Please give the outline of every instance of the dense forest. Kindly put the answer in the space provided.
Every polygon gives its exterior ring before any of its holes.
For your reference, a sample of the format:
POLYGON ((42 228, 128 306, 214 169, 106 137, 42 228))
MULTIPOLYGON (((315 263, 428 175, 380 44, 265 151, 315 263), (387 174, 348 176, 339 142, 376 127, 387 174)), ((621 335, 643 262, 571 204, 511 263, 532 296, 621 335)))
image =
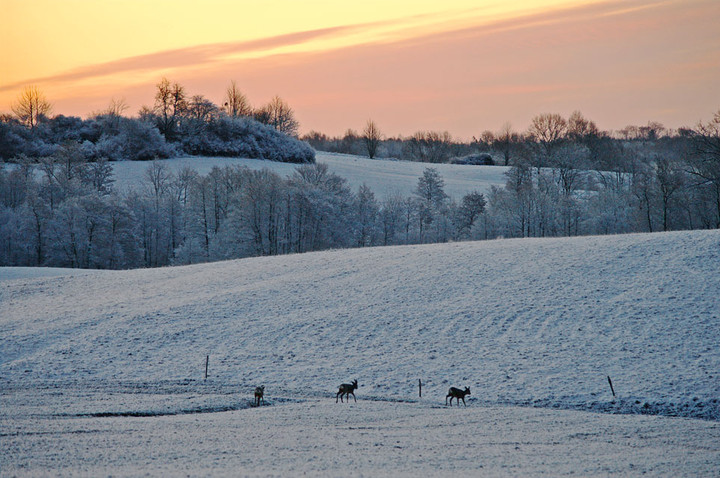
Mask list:
POLYGON ((332 138, 317 132, 311 132, 302 138, 317 150, 438 163, 476 164, 481 165, 497 164, 511 167, 505 189, 493 189, 488 198, 488 209, 476 231, 481 238, 598 234, 720 227, 720 110, 710 121, 673 131, 654 121, 642 126, 628 126, 616 132, 600 131, 594 123, 576 111, 567 119, 557 114, 542 114, 533 118, 526 132, 516 132, 508 122, 497 132, 485 131, 470 142, 456 141, 449 132, 419 131, 409 137, 384 138, 373 120, 369 120, 361 134, 349 129, 343 137, 332 138))
MULTIPOLYGON (((111 103, 109 109, 84 119, 49 115, 40 103, 0 119, 0 156, 12 164, 0 168, 0 265, 51 266, 110 269, 165 266, 260 255, 272 255, 340 248, 514 237, 538 237, 606 234, 720 227, 720 111, 710 121, 676 131, 667 131, 658 122, 613 133, 603 132, 577 112, 567 119, 555 114, 536 115, 526 133, 515 132, 506 123, 499 132, 485 132, 469 142, 454 141, 449 133, 419 132, 409 138, 384 138, 372 120, 361 134, 350 131, 342 138, 330 138, 315 132, 296 140, 298 125, 289 107, 277 97, 267 105, 254 111, 232 83, 221 108, 198 96, 188 99, 181 87, 164 80, 158 86, 154 108, 144 107, 136 118, 124 117, 122 103, 111 103), (353 191, 323 164, 314 164, 314 151, 308 144, 319 150, 428 162, 428 166, 410 197, 395 195, 380 200, 365 186, 353 191), (251 157, 302 163, 291 177, 282 177, 268 169, 254 171, 241 167, 216 168, 204 177, 189 167, 173 175, 162 163, 148 162, 140 186, 126 193, 114 190, 111 160, 169 158, 181 154, 251 157), (507 165, 505 186, 455 199, 445 193, 443 179, 431 164, 444 162, 507 165)), ((45 101, 35 90, 34 100, 45 101)))

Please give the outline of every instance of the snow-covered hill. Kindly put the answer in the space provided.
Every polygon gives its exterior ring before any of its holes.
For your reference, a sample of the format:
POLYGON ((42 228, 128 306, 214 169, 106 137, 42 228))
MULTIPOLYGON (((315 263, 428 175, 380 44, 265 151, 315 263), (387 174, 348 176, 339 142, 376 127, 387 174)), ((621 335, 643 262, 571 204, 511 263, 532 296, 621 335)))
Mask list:
MULTIPOLYGON (((508 168, 500 166, 477 166, 446 164, 432 164, 416 162, 366 158, 357 156, 317 152, 317 163, 327 164, 330 171, 346 179, 352 190, 356 191, 363 184, 368 185, 380 200, 394 193, 409 196, 417 186, 418 179, 426 167, 436 168, 445 181, 445 193, 458 200, 464 195, 473 191, 486 193, 492 185, 503 186, 506 180, 504 174, 508 168)), ((213 167, 223 167, 233 165, 240 165, 256 170, 268 168, 283 176, 290 176, 299 166, 294 164, 243 158, 225 158, 186 157, 158 161, 175 173, 188 166, 204 175, 210 172, 213 167)), ((116 189, 123 191, 136 186, 142 180, 144 172, 150 163, 143 161, 112 162, 116 189)))
POLYGON ((277 396, 312 397, 330 396, 340 381, 359 379, 358 397, 397 400, 416 399, 418 378, 423 380, 423 398, 441 403, 449 385, 470 386, 474 403, 525 405, 720 418, 720 231, 685 232, 557 239, 533 239, 360 249, 252 259, 149 270, 113 271, 21 278, 16 269, 0 269, 0 380, 5 389, 28 390, 49 384, 106 389, 146 387, 152 390, 203 381, 206 355, 210 355, 208 382, 221 389, 248 390, 261 382, 277 396), (612 397, 606 377, 611 376, 618 398, 612 397))

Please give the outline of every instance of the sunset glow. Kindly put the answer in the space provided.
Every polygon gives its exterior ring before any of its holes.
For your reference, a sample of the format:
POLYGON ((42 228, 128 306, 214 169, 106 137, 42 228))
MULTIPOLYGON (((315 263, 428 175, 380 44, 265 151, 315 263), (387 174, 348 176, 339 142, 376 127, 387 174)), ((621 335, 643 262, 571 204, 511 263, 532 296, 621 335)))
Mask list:
POLYGON ((720 108, 720 29, 720 2, 699 0, 640 1, 565 1, 481 2, 469 0, 401 1, 272 0, 261 2, 214 0, 205 2, 121 0, 1 0, 4 20, 0 29, 0 111, 7 112, 23 86, 33 83, 43 90, 58 114, 83 116, 106 107, 111 98, 126 98, 130 114, 153 101, 154 85, 164 76, 185 85, 190 94, 202 94, 218 104, 232 79, 258 107, 277 93, 295 109, 303 133, 312 130, 338 135, 348 128, 359 129, 372 116, 387 135, 408 134, 421 129, 446 130, 463 139, 508 122, 522 130, 534 115, 548 111, 566 115, 578 109, 606 130, 654 120, 673 128, 693 124, 720 108))

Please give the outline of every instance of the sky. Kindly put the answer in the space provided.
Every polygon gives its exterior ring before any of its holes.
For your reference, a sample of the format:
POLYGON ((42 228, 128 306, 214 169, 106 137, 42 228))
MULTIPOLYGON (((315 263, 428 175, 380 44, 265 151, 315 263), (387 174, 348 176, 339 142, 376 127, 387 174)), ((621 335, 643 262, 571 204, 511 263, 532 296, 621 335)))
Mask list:
POLYGON ((470 139, 486 130, 497 131, 508 121, 517 132, 525 130, 535 115, 556 112, 566 117, 578 110, 606 131, 657 120, 669 128, 696 125, 720 109, 720 3, 716 0, 524 0, 520 1, 438 0, 269 0, 259 1, 231 0, 0 0, 0 112, 8 112, 25 85, 37 85, 59 114, 84 116, 104 109, 112 99, 125 100, 128 116, 153 103, 155 85, 164 77, 219 104, 232 80, 257 108, 278 94, 294 109, 302 134, 312 130, 340 136, 349 128, 360 131, 371 118, 386 136, 409 135, 421 130, 448 131, 458 139, 470 139))

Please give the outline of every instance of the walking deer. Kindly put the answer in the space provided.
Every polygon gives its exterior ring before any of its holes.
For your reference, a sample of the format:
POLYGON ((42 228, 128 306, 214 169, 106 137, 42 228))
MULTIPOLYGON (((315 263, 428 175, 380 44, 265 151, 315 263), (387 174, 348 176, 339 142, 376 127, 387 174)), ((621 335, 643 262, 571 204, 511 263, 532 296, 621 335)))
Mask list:
POLYGON ((446 405, 448 405, 448 396, 450 399, 450 406, 452 406, 452 399, 455 398, 458 406, 461 399, 466 407, 465 396, 471 394, 469 387, 467 387, 463 390, 454 387, 450 387, 450 388, 446 397, 446 405))
POLYGON ((349 395, 353 395, 356 403, 357 401, 354 392, 358 387, 358 383, 356 379, 350 384, 341 384, 338 391, 336 395, 336 404, 339 398, 342 403, 343 399, 343 395, 345 395, 349 403, 349 395))
POLYGON ((264 385, 255 388, 254 396, 255 398, 255 406, 259 406, 261 402, 264 403, 264 385))

